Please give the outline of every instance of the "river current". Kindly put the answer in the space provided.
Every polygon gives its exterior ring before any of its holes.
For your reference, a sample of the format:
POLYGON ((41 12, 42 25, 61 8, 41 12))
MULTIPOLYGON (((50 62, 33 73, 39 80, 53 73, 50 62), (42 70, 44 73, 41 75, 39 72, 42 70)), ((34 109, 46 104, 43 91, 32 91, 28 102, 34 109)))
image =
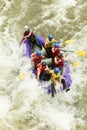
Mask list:
POLYGON ((0 0, 0 130, 87 130, 87 71, 87 56, 80 56, 75 53, 66 53, 67 58, 74 62, 79 62, 79 65, 77 66, 70 65, 71 70, 73 83, 69 92, 59 93, 53 98, 45 93, 41 87, 38 87, 37 81, 35 79, 32 75, 31 71, 28 71, 29 67, 31 67, 30 63, 30 59, 22 56, 22 46, 20 49, 19 45, 22 35, 24 31, 24 26, 27 25, 31 28, 30 29, 36 32, 36 34, 41 35, 46 38, 50 33, 58 40, 62 39, 63 41, 71 39, 74 42, 71 44, 67 44, 63 43, 64 48, 67 49, 77 51, 82 51, 86 52, 87 48, 87 0, 0 0), (21 73, 25 74, 23 80, 20 80, 19 76, 21 73))

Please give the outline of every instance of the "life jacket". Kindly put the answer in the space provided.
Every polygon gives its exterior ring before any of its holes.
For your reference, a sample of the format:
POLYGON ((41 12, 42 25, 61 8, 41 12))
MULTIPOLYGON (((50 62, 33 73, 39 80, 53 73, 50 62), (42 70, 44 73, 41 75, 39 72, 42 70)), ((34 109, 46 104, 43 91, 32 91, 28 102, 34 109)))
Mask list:
POLYGON ((37 66, 37 71, 39 67, 40 71, 40 74, 43 74, 47 67, 46 66, 42 67, 42 63, 39 63, 37 66))
POLYGON ((53 58, 54 57, 58 55, 60 53, 60 49, 59 48, 55 48, 53 45, 52 49, 55 51, 53 52, 52 53, 53 58))
MULTIPOLYGON (((50 74, 52 75, 53 74, 54 75, 54 79, 56 79, 60 78, 60 72, 56 74, 53 69, 52 71, 51 69, 50 74)), ((52 76, 51 75, 51 80, 53 80, 52 76)))
POLYGON ((62 59, 57 58, 57 62, 59 63, 54 63, 56 64, 53 66, 58 67, 60 68, 64 66, 64 60, 63 62, 64 57, 63 55, 62 59))
POLYGON ((50 41, 47 37, 46 40, 47 43, 45 47, 48 48, 48 47, 52 47, 55 41, 55 39, 53 39, 50 41))
POLYGON ((40 63, 43 56, 41 55, 42 56, 37 56, 35 52, 33 55, 32 53, 32 57, 35 59, 33 60, 35 64, 36 63, 38 63, 36 62, 40 63))
POLYGON ((30 33, 30 29, 29 31, 25 31, 22 37, 22 43, 25 39, 25 35, 26 36, 30 33))

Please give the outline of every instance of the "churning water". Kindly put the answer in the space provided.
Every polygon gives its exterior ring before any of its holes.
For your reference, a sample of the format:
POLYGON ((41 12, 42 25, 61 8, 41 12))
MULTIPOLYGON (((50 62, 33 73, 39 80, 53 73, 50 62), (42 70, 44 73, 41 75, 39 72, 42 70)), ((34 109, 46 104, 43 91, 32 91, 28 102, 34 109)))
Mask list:
POLYGON ((22 56, 22 50, 19 46, 20 41, 22 34, 24 30, 24 25, 27 25, 38 34, 47 37, 48 34, 52 34, 57 40, 63 39, 64 40, 72 39, 73 43, 68 45, 62 44, 67 49, 78 51, 85 51, 86 53, 87 47, 87 15, 87 0, 0 0, 0 130, 87 130, 87 124, 86 126, 87 118, 87 86, 87 57, 81 56, 75 53, 67 53, 66 55, 70 60, 79 62, 79 66, 72 66, 71 64, 73 82, 71 88, 71 90, 67 93, 59 93, 53 98, 45 93, 42 88, 38 86, 37 82, 29 70, 30 64, 30 60, 27 58, 22 56), (18 79, 21 73, 25 73, 23 80, 18 79))

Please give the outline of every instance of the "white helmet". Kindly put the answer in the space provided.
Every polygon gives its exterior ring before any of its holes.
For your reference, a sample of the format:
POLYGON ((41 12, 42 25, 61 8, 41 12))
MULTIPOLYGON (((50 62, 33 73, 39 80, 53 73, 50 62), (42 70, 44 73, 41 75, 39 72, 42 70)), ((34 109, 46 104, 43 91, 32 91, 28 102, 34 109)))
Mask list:
POLYGON ((29 29, 29 28, 26 24, 24 28, 25 29, 29 29))

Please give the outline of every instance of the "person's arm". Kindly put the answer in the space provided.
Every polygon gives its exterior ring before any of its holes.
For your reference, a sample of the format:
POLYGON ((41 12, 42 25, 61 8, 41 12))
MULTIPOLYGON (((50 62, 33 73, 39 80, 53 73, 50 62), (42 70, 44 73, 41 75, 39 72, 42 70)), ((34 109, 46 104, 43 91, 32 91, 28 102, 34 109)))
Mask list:
POLYGON ((54 38, 54 42, 58 43, 59 44, 61 42, 59 41, 55 39, 54 38))
POLYGON ((56 86, 56 82, 54 74, 52 72, 52 74, 51 77, 52 75, 52 80, 56 86))
POLYGON ((48 46, 47 45, 47 41, 45 41, 45 43, 44 47, 48 46))
POLYGON ((35 53, 34 52, 31 56, 31 66, 35 66, 34 65, 35 55, 34 57, 35 53))
POLYGON ((57 60, 57 57, 54 58, 55 64, 57 64, 62 61, 61 59, 57 60))
POLYGON ((48 38, 46 38, 45 42, 44 47, 46 47, 48 43, 48 38))
POLYGON ((55 64, 56 64, 60 63, 57 61, 57 57, 55 57, 54 60, 55 64))
POLYGON ((43 56, 42 56, 43 59, 47 57, 43 56))
POLYGON ((49 71, 49 68, 47 64, 46 67, 46 69, 44 69, 49 71))
POLYGON ((62 75, 60 73, 59 82, 61 91, 62 89, 62 81, 61 83, 62 79, 62 75))
POLYGON ((40 82, 40 78, 39 80, 40 72, 40 68, 37 68, 37 74, 36 78, 38 82, 39 84, 40 82))
POLYGON ((52 52, 54 53, 55 52, 55 48, 53 46, 52 48, 52 52))
POLYGON ((19 44, 19 48, 20 47, 25 39, 24 33, 22 37, 22 38, 19 44))

